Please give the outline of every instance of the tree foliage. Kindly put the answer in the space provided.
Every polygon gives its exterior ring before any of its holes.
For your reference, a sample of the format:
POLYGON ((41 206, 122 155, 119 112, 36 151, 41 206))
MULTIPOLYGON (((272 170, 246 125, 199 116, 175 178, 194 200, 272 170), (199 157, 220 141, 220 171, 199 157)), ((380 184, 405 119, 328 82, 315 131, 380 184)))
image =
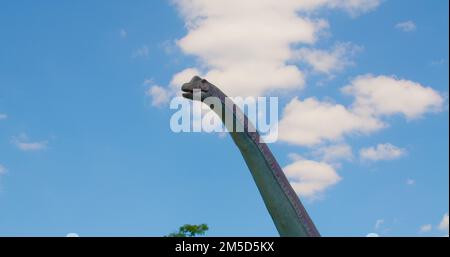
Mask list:
POLYGON ((178 232, 175 232, 168 235, 168 237, 192 237, 205 235, 206 232, 209 228, 207 224, 193 225, 189 224, 185 224, 179 228, 178 232))

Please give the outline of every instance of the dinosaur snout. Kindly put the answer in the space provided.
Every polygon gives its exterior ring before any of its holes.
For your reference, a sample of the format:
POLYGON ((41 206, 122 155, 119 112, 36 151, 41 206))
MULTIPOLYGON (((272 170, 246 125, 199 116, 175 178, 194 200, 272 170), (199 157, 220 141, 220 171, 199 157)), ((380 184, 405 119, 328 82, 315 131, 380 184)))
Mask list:
POLYGON ((186 83, 184 83, 181 88, 182 91, 185 92, 192 92, 194 88, 194 85, 190 82, 186 83))
POLYGON ((183 91, 183 95, 185 98, 192 99, 194 91, 195 90, 200 90, 202 94, 202 98, 206 96, 205 93, 209 91, 209 87, 208 82, 204 79, 203 79, 198 76, 194 76, 190 81, 182 85, 181 90, 183 91))

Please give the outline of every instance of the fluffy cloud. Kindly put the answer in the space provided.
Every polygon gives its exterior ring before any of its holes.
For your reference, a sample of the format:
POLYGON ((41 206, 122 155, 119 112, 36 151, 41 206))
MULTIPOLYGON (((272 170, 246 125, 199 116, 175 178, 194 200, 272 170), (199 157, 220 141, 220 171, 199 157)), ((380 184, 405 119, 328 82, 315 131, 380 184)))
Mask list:
POLYGON ((344 135, 354 133, 371 133, 387 126, 383 119, 387 116, 398 114, 402 115, 409 119, 419 118, 428 112, 436 112, 442 110, 444 99, 440 94, 431 88, 423 86, 418 83, 407 80, 402 80, 386 76, 363 75, 356 78, 348 85, 342 88, 343 93, 355 97, 350 107, 328 102, 319 101, 314 98, 309 98, 302 100, 295 98, 285 107, 283 115, 279 125, 279 139, 294 144, 312 146, 327 141, 333 141, 341 139, 344 135))
POLYGON ((367 237, 379 237, 379 234, 375 233, 370 233, 365 236, 367 237))
POLYGON ((261 95, 267 90, 303 88, 304 82, 304 75, 296 66, 286 64, 292 55, 290 45, 296 43, 314 43, 317 38, 317 31, 326 26, 325 21, 314 21, 296 16, 293 8, 275 8, 276 2, 263 1, 257 4, 252 1, 239 2, 229 1, 220 4, 216 1, 206 1, 213 4, 205 4, 204 19, 192 26, 187 36, 178 41, 178 45, 185 53, 198 56, 206 69, 204 76, 221 86, 225 93, 236 96, 261 95), (258 10, 251 10, 257 6, 258 10))
POLYGON ((314 98, 308 98, 302 101, 295 97, 285 108, 282 119, 279 124, 279 139, 291 143, 302 145, 315 145, 327 140, 333 141, 342 138, 345 134, 354 133, 368 133, 384 127, 382 122, 370 116, 361 116, 355 114, 342 105, 319 101, 314 98))
POLYGON ((29 140, 26 134, 21 134, 21 135, 17 137, 13 137, 12 142, 17 148, 23 151, 37 151, 42 150, 47 148, 48 142, 49 141, 36 141, 34 142, 29 140))
POLYGON ((408 119, 412 119, 417 118, 428 112, 441 111, 444 101, 443 97, 437 92, 431 88, 409 80, 398 79, 394 77, 384 76, 374 76, 369 74, 357 77, 347 86, 342 89, 343 93, 356 97, 352 107, 354 112, 362 115, 366 115, 382 116, 398 114, 404 115, 408 119))
POLYGON ((325 20, 312 18, 306 14, 323 7, 343 9, 353 15, 369 11, 377 7, 381 0, 286 0, 282 1, 270 0, 254 0, 240 1, 236 0, 222 1, 198 0, 174 0, 185 22, 188 32, 186 36, 177 41, 177 44, 184 53, 198 57, 202 75, 221 86, 224 92, 232 96, 258 96, 270 91, 296 89, 301 89, 305 83, 304 73, 296 66, 288 63, 295 55, 294 45, 305 44, 315 44, 322 30, 327 28, 328 24, 325 20))
POLYGON ((412 21, 403 21, 405 22, 400 22, 395 25, 396 28, 405 32, 411 32, 416 30, 416 24, 412 21))
POLYGON ((308 160, 299 160, 287 166, 283 169, 291 184, 294 189, 300 196, 310 198, 314 198, 319 194, 323 192, 329 187, 339 182, 341 178, 336 172, 333 167, 325 163, 308 160))
POLYGON ((331 51, 318 49, 304 48, 300 49, 294 53, 294 59, 305 63, 310 65, 315 72, 323 73, 329 75, 342 70, 349 65, 353 63, 351 59, 355 54, 361 50, 361 47, 355 46, 350 43, 342 43, 338 44, 331 51))
POLYGON ((147 96, 151 96, 152 100, 152 105, 155 106, 160 106, 168 102, 170 98, 170 94, 167 89, 164 88, 156 85, 154 85, 149 88, 148 87, 147 93, 146 91, 147 96))
POLYGON ((292 160, 293 163, 285 167, 284 170, 296 192, 303 197, 314 199, 321 196, 324 191, 329 187, 338 183, 341 179, 336 170, 342 165, 338 162, 341 160, 351 160, 353 156, 351 146, 344 144, 339 144, 335 145, 331 145, 318 148, 308 155, 315 160, 310 160, 299 154, 295 153, 291 153, 287 156, 292 160))
POLYGON ((449 215, 447 212, 443 217, 438 227, 440 230, 444 231, 448 231, 449 229, 449 215))
POLYGON ((406 154, 406 150, 395 146, 389 143, 384 143, 386 144, 378 144, 377 146, 373 147, 365 148, 361 149, 359 153, 362 160, 378 161, 381 160, 391 160, 399 158, 406 154))
POLYGON ((65 236, 68 237, 78 237, 80 236, 76 233, 69 233, 65 236))

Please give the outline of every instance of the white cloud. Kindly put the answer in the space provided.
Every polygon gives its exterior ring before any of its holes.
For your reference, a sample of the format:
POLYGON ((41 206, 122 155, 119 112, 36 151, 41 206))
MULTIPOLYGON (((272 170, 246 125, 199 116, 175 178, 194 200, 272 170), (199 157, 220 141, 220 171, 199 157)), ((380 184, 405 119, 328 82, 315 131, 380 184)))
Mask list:
POLYGON ((345 134, 356 133, 367 133, 378 130, 385 126, 382 122, 369 116, 360 116, 353 113, 342 105, 328 102, 321 102, 313 98, 308 98, 302 101, 295 98, 284 108, 283 116, 279 124, 279 139, 291 143, 301 145, 307 145, 311 146, 327 140, 334 141, 342 138, 345 134))
POLYGON ((294 53, 294 59, 306 63, 312 67, 314 71, 325 74, 330 75, 334 73, 342 70, 349 65, 353 64, 352 60, 351 60, 354 55, 362 49, 362 48, 354 45, 350 43, 339 43, 330 51, 317 49, 305 48, 300 49, 294 53))
POLYGON ((300 196, 310 198, 314 198, 321 194, 329 187, 334 185, 339 182, 341 178, 336 172, 333 167, 325 163, 308 160, 298 160, 287 166, 283 169, 291 184, 294 189, 300 196))
POLYGON ((414 179, 410 179, 410 178, 406 180, 406 184, 411 186, 414 185, 416 184, 414 183, 416 183, 414 179))
POLYGON ((78 237, 80 236, 76 233, 69 233, 65 236, 68 237, 78 237))
POLYGON ((432 230, 432 226, 431 224, 428 224, 421 226, 419 231, 422 233, 430 232, 432 230))
POLYGON ((384 143, 386 144, 378 144, 377 146, 373 147, 364 148, 360 150, 359 155, 360 153, 360 158, 364 160, 376 161, 383 160, 391 160, 399 158, 405 155, 406 154, 406 150, 395 146, 389 143, 384 143))
POLYGON ((323 147, 321 147, 313 151, 313 155, 323 161, 328 163, 333 162, 340 160, 345 160, 349 161, 353 159, 353 154, 351 146, 347 144, 338 144, 329 146, 323 147))
POLYGON ((352 14, 357 14, 372 10, 378 6, 381 0, 287 0, 283 1, 271 0, 251 0, 241 1, 237 0, 221 1, 199 0, 174 0, 185 21, 188 32, 186 36, 176 42, 184 53, 198 57, 200 67, 204 76, 221 86, 224 92, 231 96, 260 96, 270 91, 299 89, 303 88, 305 81, 304 73, 296 66, 287 63, 294 57, 295 49, 294 45, 315 43, 324 29, 329 28, 326 20, 309 18, 307 13, 313 12, 319 8, 341 8, 352 14))
POLYGON ((377 230, 381 228, 381 227, 384 223, 384 220, 382 219, 378 219, 375 223, 374 229, 375 228, 377 230))
POLYGON ((388 126, 382 119, 390 115, 403 114, 408 120, 418 118, 429 112, 441 111, 444 103, 443 97, 431 88, 423 86, 415 82, 397 79, 393 77, 383 76, 364 75, 356 78, 340 90, 344 93, 353 96, 354 100, 349 108, 342 105, 329 102, 319 101, 314 98, 309 98, 302 100, 295 98, 285 107, 282 118, 279 124, 279 139, 294 144, 311 146, 328 141, 336 141, 349 134, 360 133, 368 134, 388 126))
POLYGON ((416 25, 413 21, 409 20, 409 21, 400 22, 395 25, 396 28, 405 32, 411 32, 416 30, 416 25))
POLYGON ((180 90, 182 85, 188 81, 194 76, 201 73, 196 69, 189 68, 182 71, 176 74, 172 79, 168 87, 163 87, 156 85, 154 85, 153 81, 149 79, 145 80, 143 84, 147 86, 148 88, 146 92, 147 96, 152 98, 152 105, 157 106, 161 106, 168 103, 172 97, 176 96, 176 95, 180 96, 181 92, 180 90))
POLYGON ((444 231, 448 231, 449 229, 449 215, 447 212, 443 217, 439 225, 438 226, 439 229, 444 231))
POLYGON ((146 45, 144 45, 140 47, 133 51, 132 56, 134 58, 142 57, 145 58, 149 56, 149 47, 146 45))
POLYGON ((48 144, 48 141, 36 141, 34 142, 29 140, 27 135, 25 134, 21 134, 20 136, 12 138, 12 143, 19 149, 23 151, 37 151, 46 149, 48 144))
POLYGON ((387 76, 375 76, 368 74, 356 78, 347 86, 341 89, 343 93, 354 96, 355 100, 352 107, 354 112, 363 115, 385 116, 386 115, 403 114, 408 119, 412 119, 417 118, 428 112, 434 112, 442 110, 444 99, 440 94, 431 88, 412 81, 399 79, 387 76))
POLYGON ((365 236, 367 237, 379 237, 379 234, 375 233, 370 233, 365 236))
POLYGON ((8 118, 8 115, 3 113, 0 113, 0 120, 3 120, 8 118))
POLYGON ((152 97, 152 105, 155 106, 160 106, 167 103, 169 101, 170 97, 170 93, 166 88, 158 86, 159 85, 154 85, 149 88, 148 89, 146 95, 152 97))

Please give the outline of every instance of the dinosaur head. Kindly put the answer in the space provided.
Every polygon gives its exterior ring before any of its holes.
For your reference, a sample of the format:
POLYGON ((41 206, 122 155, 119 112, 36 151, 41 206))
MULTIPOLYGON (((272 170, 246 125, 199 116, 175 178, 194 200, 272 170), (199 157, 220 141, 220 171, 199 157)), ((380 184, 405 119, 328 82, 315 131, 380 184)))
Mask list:
POLYGON ((183 92, 183 97, 187 98, 188 99, 194 100, 194 90, 200 92, 201 94, 201 100, 203 100, 207 98, 208 97, 212 96, 210 90, 210 89, 212 85, 205 79, 203 79, 198 76, 194 76, 190 81, 184 84, 183 85, 181 89, 183 92))

